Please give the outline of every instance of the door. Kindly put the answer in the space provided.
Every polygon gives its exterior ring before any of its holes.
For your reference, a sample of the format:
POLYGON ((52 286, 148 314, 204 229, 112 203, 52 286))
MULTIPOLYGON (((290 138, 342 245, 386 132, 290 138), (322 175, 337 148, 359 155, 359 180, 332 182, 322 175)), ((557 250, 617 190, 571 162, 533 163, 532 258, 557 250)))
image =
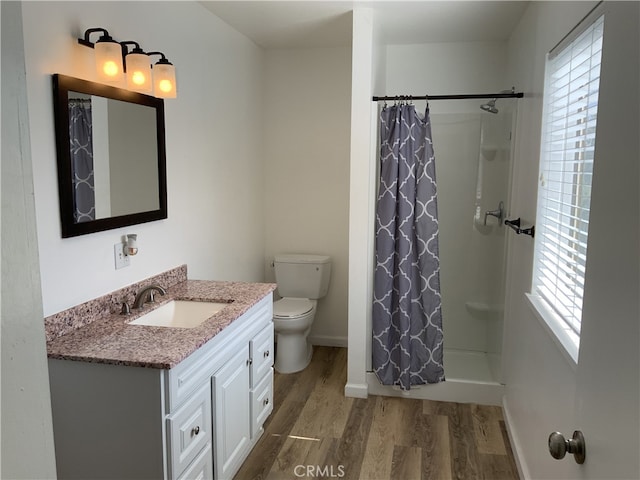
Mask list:
POLYGON ((215 452, 214 467, 216 479, 227 479, 233 476, 243 461, 250 446, 250 404, 249 383, 250 379, 249 350, 248 345, 239 352, 220 370, 213 377, 215 452))
MULTIPOLYGON (((639 452, 640 448, 640 378, 639 243, 639 146, 638 77, 640 4, 636 2, 604 2, 605 20, 597 134, 580 347, 577 362, 573 362, 557 343, 549 329, 538 318, 524 295, 530 291, 533 243, 524 236, 509 235, 508 288, 505 316, 505 350, 506 388, 504 410, 513 446, 525 478, 550 479, 587 479, 640 478, 639 452), (586 462, 579 466, 570 454, 561 460, 554 460, 548 452, 547 437, 555 429, 570 438, 574 430, 583 431, 586 444, 586 462)), ((588 2, 543 2, 529 7, 510 44, 510 49, 521 59, 513 82, 526 92, 540 92, 537 98, 528 97, 519 110, 511 218, 522 216, 523 220, 535 219, 538 166, 541 96, 546 53, 584 17, 595 4, 588 2)))
POLYGON ((640 304, 638 298, 640 291, 640 270, 639 245, 640 211, 638 197, 640 172, 638 159, 640 155, 638 136, 640 130, 639 113, 640 4, 636 2, 605 2, 605 19, 594 168, 581 339, 577 373, 575 424, 586 435, 587 463, 575 472, 585 478, 640 478, 638 454, 640 450, 640 304))

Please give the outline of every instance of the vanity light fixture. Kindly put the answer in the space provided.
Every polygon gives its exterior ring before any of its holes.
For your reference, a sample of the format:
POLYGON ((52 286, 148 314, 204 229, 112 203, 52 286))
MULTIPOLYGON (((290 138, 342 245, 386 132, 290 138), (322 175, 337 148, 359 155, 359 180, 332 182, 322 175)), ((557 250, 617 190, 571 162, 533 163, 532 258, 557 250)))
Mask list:
POLYGON ((126 234, 126 242, 124 247, 124 251, 125 255, 129 256, 133 256, 138 253, 137 238, 137 234, 126 234))
POLYGON ((90 28, 85 31, 83 38, 78 38, 78 43, 94 49, 98 79, 103 82, 112 83, 122 83, 126 71, 126 85, 128 89, 144 93, 151 93, 158 98, 177 98, 176 77, 176 70, 174 65, 167 59, 163 53, 157 51, 145 53, 136 41, 116 42, 104 28, 90 28), (160 60, 152 67, 149 58, 153 55, 161 55, 160 60), (90 35, 97 32, 103 33, 95 43, 90 41, 90 35), (128 45, 135 45, 130 53, 128 45))
POLYGON ((175 66, 166 59, 165 55, 161 52, 148 52, 147 55, 160 55, 161 57, 159 61, 153 66, 153 73, 154 95, 159 98, 177 98, 176 77, 176 73, 175 66))
POLYGON ((123 51, 127 86, 130 90, 134 90, 143 93, 150 93, 152 90, 152 73, 148 55, 142 50, 137 42, 133 41, 126 41, 121 43, 123 51), (129 53, 127 45, 134 45, 134 47, 129 53))
POLYGON ((95 57, 98 79, 104 82, 113 83, 121 82, 123 78, 122 49, 121 45, 111 37, 106 29, 100 28, 90 28, 85 31, 84 38, 79 38, 78 43, 95 49, 95 57), (103 32, 100 37, 94 44, 89 40, 91 33, 103 32))

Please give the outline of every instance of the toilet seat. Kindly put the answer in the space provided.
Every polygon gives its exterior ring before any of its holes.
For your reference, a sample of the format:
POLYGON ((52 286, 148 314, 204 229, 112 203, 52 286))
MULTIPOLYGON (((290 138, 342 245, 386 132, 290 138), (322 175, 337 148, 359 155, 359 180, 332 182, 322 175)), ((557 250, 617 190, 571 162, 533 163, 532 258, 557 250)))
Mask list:
POLYGON ((283 298, 273 303, 273 315, 278 318, 287 319, 297 318, 306 315, 312 310, 314 305, 309 299, 303 298, 283 298))

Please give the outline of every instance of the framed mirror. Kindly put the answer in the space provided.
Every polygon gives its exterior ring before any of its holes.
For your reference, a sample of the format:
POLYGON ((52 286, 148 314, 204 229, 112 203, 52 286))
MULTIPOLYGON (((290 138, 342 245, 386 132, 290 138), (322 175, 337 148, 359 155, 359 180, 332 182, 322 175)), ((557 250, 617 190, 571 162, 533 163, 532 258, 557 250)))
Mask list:
POLYGON ((63 238, 70 237, 167 218, 167 199, 164 108, 164 100, 127 90, 62 75, 56 73, 53 77, 54 106, 60 212, 63 238))

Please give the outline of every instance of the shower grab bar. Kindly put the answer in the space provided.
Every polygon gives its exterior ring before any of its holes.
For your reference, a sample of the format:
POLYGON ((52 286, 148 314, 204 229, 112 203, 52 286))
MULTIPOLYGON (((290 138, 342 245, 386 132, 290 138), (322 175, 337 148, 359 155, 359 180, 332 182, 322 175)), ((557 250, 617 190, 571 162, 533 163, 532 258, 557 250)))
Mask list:
POLYGON ((505 220, 504 224, 508 226, 514 230, 518 234, 523 234, 531 236, 533 238, 535 235, 535 225, 528 228, 521 228, 521 218, 519 217, 514 220, 505 220))

